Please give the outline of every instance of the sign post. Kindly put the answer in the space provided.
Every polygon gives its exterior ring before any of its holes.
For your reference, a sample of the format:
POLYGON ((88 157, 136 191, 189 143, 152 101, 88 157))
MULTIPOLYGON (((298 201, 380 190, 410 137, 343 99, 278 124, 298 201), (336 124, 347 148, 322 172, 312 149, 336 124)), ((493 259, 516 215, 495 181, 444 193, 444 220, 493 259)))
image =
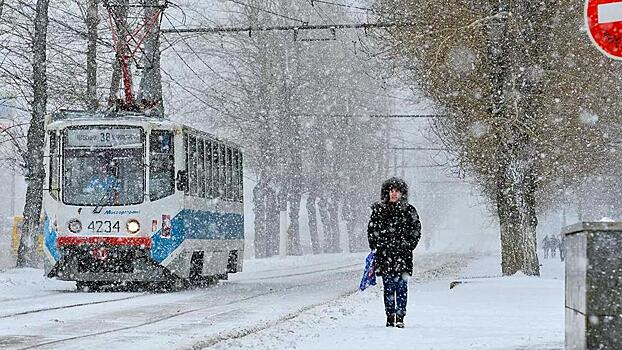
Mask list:
POLYGON ((585 11, 585 21, 590 38, 600 51, 609 57, 618 60, 622 59, 622 0, 586 0, 585 11))

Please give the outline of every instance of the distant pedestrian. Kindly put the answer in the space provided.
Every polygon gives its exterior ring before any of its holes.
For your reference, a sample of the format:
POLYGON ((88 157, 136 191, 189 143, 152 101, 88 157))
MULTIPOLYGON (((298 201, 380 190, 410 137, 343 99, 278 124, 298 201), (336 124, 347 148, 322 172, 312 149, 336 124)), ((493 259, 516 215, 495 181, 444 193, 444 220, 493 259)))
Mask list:
POLYGON ((563 234, 560 235, 559 246, 560 260, 563 262, 565 259, 566 252, 565 249, 565 238, 563 234))
POLYGON ((544 237, 544 238, 542 241, 542 247, 544 255, 544 259, 547 259, 549 254, 550 246, 550 241, 548 235, 544 237))
POLYGON ((394 177, 383 183, 381 191, 381 200, 373 205, 371 216, 368 227, 368 235, 369 245, 372 250, 376 250, 375 265, 376 274, 382 277, 384 289, 384 298, 385 312, 387 317, 386 326, 403 328, 406 313, 408 286, 408 281, 413 271, 413 251, 416 247, 421 237, 421 225, 418 214, 414 206, 408 203, 408 185, 401 179, 394 177))
POLYGON ((549 246, 551 253, 551 257, 554 258, 556 257, 556 252, 560 245, 560 241, 559 240, 556 236, 552 235, 550 235, 549 240, 549 246))

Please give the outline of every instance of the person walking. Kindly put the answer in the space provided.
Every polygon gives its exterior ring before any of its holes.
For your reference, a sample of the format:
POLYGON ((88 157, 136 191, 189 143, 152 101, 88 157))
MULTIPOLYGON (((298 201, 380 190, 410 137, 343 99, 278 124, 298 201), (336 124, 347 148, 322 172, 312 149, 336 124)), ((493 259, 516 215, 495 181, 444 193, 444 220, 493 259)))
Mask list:
POLYGON ((551 256, 552 258, 556 258, 556 252, 559 247, 560 242, 558 238, 555 236, 551 234, 549 237, 549 247, 551 252, 551 256))
POLYGON ((561 234, 560 237, 559 250, 560 256, 560 260, 563 262, 565 259, 565 253, 566 255, 565 246, 565 238, 563 234, 561 234))
POLYGON ((394 177, 383 182, 381 190, 381 200, 372 205, 372 211, 368 227, 369 249, 376 250, 375 267, 376 274, 382 277, 384 289, 384 298, 385 312, 387 317, 386 326, 403 328, 406 313, 408 286, 408 281, 413 271, 413 251, 417 246, 421 236, 421 223, 416 208, 408 202, 408 187, 405 181, 399 178, 394 177))
POLYGON ((542 243, 542 247, 544 255, 544 259, 547 259, 548 257, 550 246, 550 241, 548 235, 547 235, 543 238, 542 243))

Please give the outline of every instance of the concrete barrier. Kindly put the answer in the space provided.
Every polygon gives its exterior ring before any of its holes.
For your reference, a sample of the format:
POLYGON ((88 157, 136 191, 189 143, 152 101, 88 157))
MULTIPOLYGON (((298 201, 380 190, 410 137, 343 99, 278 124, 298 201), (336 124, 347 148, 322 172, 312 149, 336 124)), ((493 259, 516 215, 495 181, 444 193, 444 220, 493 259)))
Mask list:
POLYGON ((583 222, 564 228, 562 232, 565 236, 566 261, 565 272, 565 338, 566 350, 622 350, 622 222, 583 222))

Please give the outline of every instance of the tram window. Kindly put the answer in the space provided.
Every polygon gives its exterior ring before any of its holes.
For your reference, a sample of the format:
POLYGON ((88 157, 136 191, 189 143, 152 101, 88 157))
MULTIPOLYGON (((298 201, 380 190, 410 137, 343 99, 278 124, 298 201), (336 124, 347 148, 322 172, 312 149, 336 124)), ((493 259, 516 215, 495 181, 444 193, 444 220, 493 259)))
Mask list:
POLYGON ((220 196, 226 198, 225 187, 226 189, 226 181, 225 177, 226 169, 226 163, 225 146, 222 144, 220 144, 219 147, 220 175, 219 173, 219 192, 220 196))
POLYGON ((212 178, 213 180, 212 173, 212 141, 205 141, 205 169, 206 193, 206 197, 213 198, 213 189, 212 178))
POLYGON ((238 180, 239 176, 238 159, 238 150, 234 149, 232 151, 232 170, 233 174, 232 179, 232 200, 237 201, 239 196, 238 185, 239 181, 238 180))
POLYGON ((58 139, 55 132, 49 132, 49 147, 50 151, 49 164, 49 188, 50 194, 55 200, 59 200, 59 180, 60 174, 59 167, 60 163, 59 160, 59 156, 58 139))
POLYGON ((188 174, 189 182, 189 193, 191 196, 195 196, 198 194, 197 171, 197 163, 196 138, 192 136, 189 136, 188 148, 189 154, 189 170, 188 174))
POLYGON ((238 184, 239 196, 238 198, 240 202, 243 202, 243 155, 241 151, 239 151, 238 155, 238 159, 239 177, 238 179, 239 183, 238 184))
POLYGON ((198 159, 197 168, 197 172, 198 194, 199 197, 205 197, 205 161, 204 163, 205 158, 204 145, 203 140, 197 139, 197 161, 198 159))
POLYGON ((173 154, 173 135, 171 131, 157 130, 151 131, 150 146, 150 151, 153 153, 169 154, 173 154))
POLYGON ((217 142, 213 142, 212 153, 212 171, 213 197, 220 197, 220 168, 219 145, 217 142))
MULTIPOLYGON (((186 174, 189 174, 189 159, 188 140, 188 135, 186 134, 184 134, 184 138, 183 143, 184 147, 185 167, 186 174)), ((188 193, 188 189, 186 185, 185 192, 187 195, 188 193)))
POLYGON ((227 199, 232 199, 233 197, 233 180, 232 182, 233 177, 233 173, 232 171, 233 167, 232 156, 232 152, 231 148, 227 147, 226 150, 226 171, 225 178, 226 188, 225 190, 227 199))
POLYGON ((173 134, 169 131, 162 131, 159 130, 151 132, 150 145, 150 185, 149 194, 152 201, 166 197, 170 195, 174 194, 175 184, 174 156, 173 147, 173 134))
POLYGON ((65 147, 63 159, 64 163, 63 182, 63 199, 65 204, 84 206, 99 205, 131 205, 143 203, 145 191, 143 186, 145 170, 144 163, 145 157, 143 147, 116 149, 84 149, 65 147))

